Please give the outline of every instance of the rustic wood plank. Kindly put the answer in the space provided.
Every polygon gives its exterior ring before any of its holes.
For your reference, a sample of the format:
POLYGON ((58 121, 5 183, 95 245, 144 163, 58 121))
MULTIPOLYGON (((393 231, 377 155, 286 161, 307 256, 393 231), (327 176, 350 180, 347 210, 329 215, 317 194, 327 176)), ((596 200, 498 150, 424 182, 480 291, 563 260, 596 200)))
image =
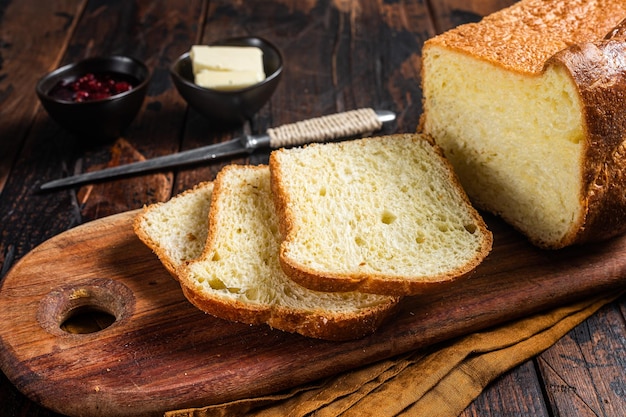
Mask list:
POLYGON ((537 361, 545 384, 547 395, 555 415, 566 416, 626 416, 626 339, 624 335, 624 317, 617 303, 612 303, 601 310, 574 329, 539 357, 537 361))
POLYGON ((429 7, 431 8, 433 20, 436 27, 436 33, 440 33, 462 24, 479 21, 482 17, 507 7, 517 2, 517 0, 476 0, 472 1, 462 0, 444 0, 442 1, 429 1, 429 7))
MULTIPOLYGON (((171 178, 160 175, 139 177, 127 182, 112 182, 95 193, 88 190, 77 196, 72 190, 41 194, 35 194, 37 185, 46 180, 103 166, 112 162, 136 158, 138 154, 151 156, 157 153, 170 153, 178 149, 186 108, 182 100, 171 87, 168 70, 169 65, 195 34, 198 19, 202 19, 203 2, 199 1, 182 6, 173 1, 131 3, 123 1, 111 2, 91 2, 85 9, 69 44, 61 42, 62 36, 53 34, 52 39, 68 47, 68 52, 58 59, 62 52, 53 49, 46 41, 47 32, 29 31, 22 42, 33 45, 42 44, 54 52, 54 59, 49 58, 52 67, 56 66, 55 60, 62 64, 93 55, 123 53, 144 60, 153 70, 153 78, 143 110, 125 137, 132 147, 121 147, 129 152, 120 159, 116 157, 116 149, 109 146, 85 148, 77 138, 63 130, 40 109, 21 150, 23 157, 12 166, 13 175, 5 185, 3 194, 12 196, 9 202, 0 206, 0 218, 4 219, 3 234, 11 237, 0 244, 0 256, 5 257, 9 252, 17 260, 35 245, 71 227, 94 218, 139 207, 145 203, 165 199, 171 194, 171 178), (90 200, 88 196, 98 194, 98 199, 90 200), (132 148, 140 150, 134 154, 132 148)), ((68 24, 73 16, 70 12, 59 12, 60 19, 68 24)), ((33 3, 24 3, 26 17, 29 9, 41 7, 33 3)), ((40 74, 51 68, 34 70, 26 73, 40 74)), ((18 24, 29 27, 23 19, 15 19, 18 24)), ((55 12, 44 8, 51 16, 55 12)), ((20 63, 21 59, 14 58, 15 63, 20 63)))
POLYGON ((0 6, 1 17, 0 44, 1 55, 0 64, 0 145, 0 193, 2 191, 18 152, 24 141, 39 105, 34 90, 37 80, 47 71, 56 67, 85 5, 86 0, 70 0, 50 2, 41 2, 33 0, 3 2, 0 6), (47 25, 38 25, 34 23, 45 19, 47 25))
POLYGON ((340 39, 336 48, 335 57, 337 68, 342 62, 346 67, 344 75, 339 74, 335 77, 337 81, 338 98, 344 102, 364 103, 375 101, 377 106, 397 111, 397 131, 412 132, 416 131, 422 109, 422 99, 420 81, 421 65, 420 56, 422 43, 432 35, 432 25, 427 8, 418 3, 406 4, 402 2, 386 3, 372 2, 368 6, 351 4, 352 9, 346 10, 340 39), (362 16, 362 21, 359 25, 351 15, 362 16))
MULTIPOLYGON (((357 11, 337 7, 337 2, 324 1, 312 2, 285 1, 248 4, 238 2, 216 1, 211 3, 203 42, 210 42, 222 37, 249 35, 261 36, 276 44, 281 50, 285 59, 285 69, 281 83, 269 104, 261 111, 254 127, 262 129, 273 125, 293 122, 307 118, 382 102, 378 96, 385 88, 379 79, 377 83, 370 82, 365 89, 358 84, 352 84, 356 75, 364 73, 371 68, 354 59, 354 43, 358 42, 359 46, 368 41, 360 32, 375 32, 369 38, 374 38, 381 20, 374 10, 363 10, 369 3, 364 1, 357 11), (233 22, 232 16, 248 16, 244 20, 233 22)), ((365 59, 373 62, 377 52, 374 47, 365 59)), ((389 39, 383 38, 376 41, 377 47, 381 47, 389 39)))
POLYGON ((41 128, 41 121, 47 117, 39 105, 34 90, 37 80, 47 72, 59 65, 63 53, 85 6, 86 1, 59 1, 42 3, 37 1, 26 0, 5 3, 0 14, 2 59, 0 65, 0 148, 0 188, 3 203, 0 207, 3 240, 0 244, 0 261, 3 271, 7 270, 15 259, 27 252, 35 244, 75 224, 75 218, 70 214, 60 219, 38 223, 43 206, 50 210, 61 205, 72 207, 68 199, 56 197, 43 204, 38 198, 29 199, 33 185, 45 173, 49 157, 60 152, 54 133, 54 126, 49 130, 41 128), (47 140, 39 147, 31 148, 26 137, 40 135, 47 140), (33 219, 22 214, 33 213, 33 219), (44 20, 46 25, 33 24, 44 20), (24 156, 20 157, 18 151, 24 156))
POLYGON ((21 393, 17 389, 6 377, 4 374, 0 373, 0 415, 5 416, 26 416, 49 417, 64 417, 32 402, 21 393))
MULTIPOLYGON (((59 0, 51 2, 23 1, 8 3, 2 15, 3 76, 0 80, 3 91, 0 122, 2 168, 11 168, 11 177, 6 181, 5 175, 0 176, 3 197, 0 212, 2 235, 0 243, 0 261, 3 273, 16 261, 38 244, 63 231, 91 219, 167 198, 171 192, 171 176, 156 175, 86 188, 77 194, 71 190, 42 194, 34 192, 43 181, 90 169, 178 150, 180 134, 186 115, 186 105, 171 87, 168 70, 169 65, 180 52, 180 46, 197 35, 198 23, 204 16, 205 3, 201 1, 180 3, 175 1, 113 2, 84 2, 59 0), (32 123, 25 117, 32 114, 36 99, 33 78, 60 65, 93 55, 115 53, 129 54, 145 61, 153 71, 152 82, 143 109, 127 133, 125 145, 85 148, 72 136, 58 126, 40 108, 32 123), (20 150, 21 155, 14 163, 11 149, 20 150), (80 24, 74 27, 74 20, 81 16, 80 24), (17 102, 13 91, 22 95, 17 102), (6 137, 14 137, 15 141, 6 141, 6 137), (45 25, 33 24, 44 21, 45 25)), ((0 391, 0 397, 21 398, 13 401, 0 401, 12 409, 0 411, 0 415, 16 415, 16 407, 27 410, 29 402, 11 388, 8 392, 0 391)), ((39 408, 33 405, 33 414, 39 408)))
MULTIPOLYGON (((142 110, 125 135, 124 145, 102 147, 86 152, 74 164, 80 164, 82 170, 91 170, 175 152, 180 149, 181 132, 185 123, 186 105, 172 86, 169 74, 169 65, 198 38, 198 28, 204 18, 205 3, 201 1, 180 3, 172 1, 141 2, 108 1, 90 3, 69 49, 80 51, 78 55, 69 55, 66 59, 74 61, 87 51, 90 55, 99 54, 126 54, 143 60, 152 72, 151 84, 142 110), (127 152, 118 158, 120 149, 127 152), (106 38, 106 43, 95 40, 106 38)), ((149 174, 82 187, 79 197, 84 222, 90 220, 166 199, 171 195, 173 174, 167 173, 149 174)))
POLYGON ((486 388, 483 392, 459 417, 470 417, 503 416, 508 415, 512 416, 545 417, 550 416, 539 384, 535 368, 532 361, 528 361, 515 369, 504 374, 486 388))
POLYGON ((36 244, 70 227, 77 223, 71 209, 64 217, 40 215, 45 208, 49 213, 59 206, 72 207, 72 202, 63 196, 55 196, 44 203, 42 198, 32 196, 33 186, 47 172, 49 159, 66 151, 56 137, 57 128, 53 124, 40 123, 48 118, 39 104, 34 90, 37 80, 47 72, 58 66, 86 2, 74 0, 47 2, 42 3, 35 0, 4 2, 0 16, 2 58, 0 62, 0 172, 0 192, 2 196, 0 207, 0 216, 2 227, 2 240, 0 244, 0 262, 5 272, 14 260, 26 253, 36 244), (42 142, 35 146, 27 140, 34 136, 43 138, 42 142), (34 24, 45 20, 45 25, 34 24))

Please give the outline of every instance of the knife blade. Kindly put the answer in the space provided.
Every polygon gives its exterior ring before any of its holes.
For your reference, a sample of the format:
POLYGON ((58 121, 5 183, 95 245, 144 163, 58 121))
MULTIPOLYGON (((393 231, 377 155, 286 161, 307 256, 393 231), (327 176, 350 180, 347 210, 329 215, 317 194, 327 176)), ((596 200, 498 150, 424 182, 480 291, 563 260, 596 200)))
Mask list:
POLYGON ((254 135, 246 135, 221 143, 205 146, 155 158, 58 179, 42 184, 40 190, 45 191, 88 183, 96 181, 191 164, 211 161, 243 154, 250 154, 259 149, 267 148, 274 149, 311 143, 353 137, 362 134, 370 133, 381 128, 383 124, 395 120, 396 116, 394 112, 383 110, 373 110, 369 108, 355 110, 323 116, 277 127, 268 130, 266 134, 254 135))

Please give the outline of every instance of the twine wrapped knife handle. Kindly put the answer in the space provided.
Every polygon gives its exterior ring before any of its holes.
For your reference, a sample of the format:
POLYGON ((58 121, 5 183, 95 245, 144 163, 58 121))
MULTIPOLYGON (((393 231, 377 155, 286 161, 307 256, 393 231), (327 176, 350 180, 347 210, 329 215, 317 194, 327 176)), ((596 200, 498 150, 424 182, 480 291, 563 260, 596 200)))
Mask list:
POLYGON ((313 142, 322 142, 333 139, 349 137, 366 132, 373 132, 382 128, 382 122, 375 111, 369 107, 310 119, 280 126, 275 128, 271 128, 266 131, 270 139, 270 147, 275 149, 313 142))
POLYGON ((375 111, 369 107, 315 118, 270 129, 265 134, 257 135, 245 135, 228 141, 184 151, 151 159, 80 174, 51 181, 41 185, 40 190, 48 190, 100 180, 153 170, 215 160, 219 158, 231 157, 243 154, 249 154, 260 148, 268 147, 274 149, 314 142, 323 142, 328 140, 354 137, 378 130, 387 122, 395 120, 395 113, 384 110, 375 111))

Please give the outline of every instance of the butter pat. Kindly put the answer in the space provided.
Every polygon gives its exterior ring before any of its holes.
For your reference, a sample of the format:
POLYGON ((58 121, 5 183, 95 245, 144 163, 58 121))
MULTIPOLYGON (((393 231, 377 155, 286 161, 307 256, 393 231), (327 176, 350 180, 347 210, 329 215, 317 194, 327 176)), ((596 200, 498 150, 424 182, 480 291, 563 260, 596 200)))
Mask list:
POLYGON ((257 71, 219 71, 204 69, 195 74, 195 83, 201 87, 219 90, 232 90, 244 88, 257 83, 263 81, 264 77, 260 77, 257 71))
POLYGON ((193 45, 190 51, 190 56, 196 84, 208 88, 228 90, 247 87, 264 80, 266 76, 263 67, 263 53, 260 48, 243 46, 219 46, 193 45))

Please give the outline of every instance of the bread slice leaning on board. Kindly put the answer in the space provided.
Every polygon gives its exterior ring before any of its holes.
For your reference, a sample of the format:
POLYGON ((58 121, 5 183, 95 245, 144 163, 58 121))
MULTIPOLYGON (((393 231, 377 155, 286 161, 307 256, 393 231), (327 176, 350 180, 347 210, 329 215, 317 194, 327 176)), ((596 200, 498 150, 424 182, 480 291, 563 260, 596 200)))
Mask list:
POLYGON ((304 286, 318 291, 352 291, 396 295, 415 295, 437 288, 465 275, 477 267, 491 251, 492 235, 478 212, 473 208, 450 166, 439 150, 426 135, 400 134, 341 142, 308 145, 304 147, 276 150, 270 156, 271 184, 283 240, 280 246, 280 263, 289 277, 304 286))
POLYGON ((202 182, 165 202, 157 203, 144 207, 140 214, 135 217, 133 224, 134 231, 141 241, 153 251, 170 274, 178 281, 178 271, 182 265, 200 256, 204 249, 208 231, 208 215, 214 186, 213 182, 202 182))
POLYGON ((524 234, 539 247, 556 249, 574 244, 605 239, 626 232, 626 70, 626 4, 620 0, 523 0, 476 23, 460 26, 426 41, 422 53, 424 108, 419 130, 432 136, 454 167, 467 193, 476 206, 500 216, 524 234))
MULTIPOLYGON (((342 340, 358 338, 374 332, 392 311, 399 301, 397 297, 351 292, 335 292, 331 293, 312 291, 297 284, 283 273, 278 260, 278 249, 280 242, 277 219, 270 193, 269 167, 265 166, 247 166, 231 165, 222 169, 216 177, 208 219, 208 237, 202 253, 195 259, 177 269, 178 279, 186 298, 199 309, 212 315, 232 321, 250 324, 267 324, 274 328, 310 337, 331 340, 342 340)), ((168 214, 172 219, 188 214, 174 210, 168 214)), ((198 219, 198 227, 206 227, 206 220, 198 219)))

